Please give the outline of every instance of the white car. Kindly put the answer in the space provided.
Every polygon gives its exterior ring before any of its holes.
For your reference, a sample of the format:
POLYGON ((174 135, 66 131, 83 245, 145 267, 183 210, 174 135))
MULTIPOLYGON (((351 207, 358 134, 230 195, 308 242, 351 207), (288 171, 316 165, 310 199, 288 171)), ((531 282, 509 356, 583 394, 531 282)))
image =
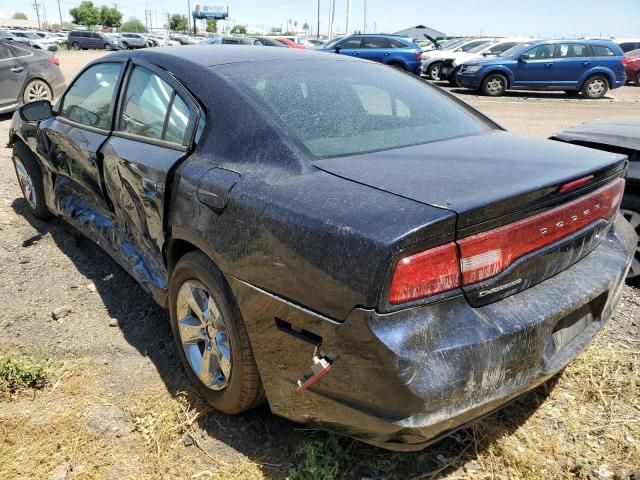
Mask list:
POLYGON ((523 42, 530 41, 530 39, 522 38, 502 38, 504 39, 493 40, 477 46, 465 52, 451 52, 442 62, 440 73, 440 80, 447 79, 453 85, 457 85, 456 76, 457 71, 462 63, 475 59, 490 56, 496 56, 517 45, 523 42))
POLYGON ((175 40, 171 40, 168 36, 164 35, 156 34, 154 35, 150 35, 150 39, 151 38, 157 42, 158 46, 176 46, 181 44, 175 40))
POLYGON ((466 39, 461 42, 454 42, 447 45, 440 49, 427 51, 423 53, 423 71, 427 77, 436 80, 440 78, 440 71, 443 61, 453 53, 465 52, 494 39, 495 38, 476 38, 472 39, 466 39))
POLYGON ((49 38, 43 38, 33 31, 21 30, 13 30, 8 33, 14 37, 15 41, 25 44, 37 49, 47 50, 55 52, 58 48, 56 42, 49 38))

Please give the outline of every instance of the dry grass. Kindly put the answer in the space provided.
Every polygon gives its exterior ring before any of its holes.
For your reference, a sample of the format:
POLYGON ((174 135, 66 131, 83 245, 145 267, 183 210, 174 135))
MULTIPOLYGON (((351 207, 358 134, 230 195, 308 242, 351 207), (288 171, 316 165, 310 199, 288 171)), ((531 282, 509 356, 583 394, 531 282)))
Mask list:
POLYGON ((134 389, 122 398, 107 398, 101 387, 103 372, 83 363, 62 363, 50 385, 34 395, 17 395, 0 403, 0 479, 163 479, 186 478, 248 480, 266 478, 272 473, 278 478, 324 479, 374 477, 409 479, 452 478, 495 479, 628 479, 631 473, 640 469, 640 350, 607 343, 604 336, 572 363, 560 377, 493 415, 422 452, 407 454, 387 452, 352 440, 323 433, 306 432, 291 462, 275 470, 247 457, 202 432, 202 423, 211 410, 193 394, 170 395, 163 387, 134 389), (95 425, 96 417, 86 413, 96 409, 117 409, 122 415, 119 435, 95 425))

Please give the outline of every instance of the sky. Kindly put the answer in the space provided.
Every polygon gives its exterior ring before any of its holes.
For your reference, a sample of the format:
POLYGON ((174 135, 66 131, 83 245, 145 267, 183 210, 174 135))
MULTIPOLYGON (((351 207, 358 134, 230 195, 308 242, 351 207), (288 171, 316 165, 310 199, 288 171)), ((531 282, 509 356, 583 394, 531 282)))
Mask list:
MULTIPOLYGON (((368 31, 390 33, 420 24, 428 26, 451 35, 529 36, 551 38, 592 36, 640 37, 640 0, 613 0, 603 4, 601 0, 538 0, 532 1, 494 0, 488 1, 462 0, 429 2, 425 0, 368 0, 368 31)), ((298 22, 299 26, 307 22, 316 30, 318 0, 190 0, 192 10, 196 4, 229 6, 231 24, 259 25, 268 30, 272 27, 286 27, 287 18, 298 22)), ((154 27, 162 25, 162 13, 188 13, 187 0, 93 0, 96 6, 117 4, 125 19, 136 17, 144 21, 146 10, 151 10, 154 27)), ((34 0, 0 0, 0 13, 10 16, 19 10, 35 20, 34 0)), ((345 32, 347 0, 336 0, 335 32, 345 32)), ((352 0, 353 30, 363 30, 364 0, 352 0)), ((58 0, 37 0, 43 5, 50 23, 59 23, 58 0)), ((329 0, 320 0, 320 33, 327 33, 329 0)), ((59 0, 64 22, 70 20, 68 10, 79 4, 81 0, 59 0)))

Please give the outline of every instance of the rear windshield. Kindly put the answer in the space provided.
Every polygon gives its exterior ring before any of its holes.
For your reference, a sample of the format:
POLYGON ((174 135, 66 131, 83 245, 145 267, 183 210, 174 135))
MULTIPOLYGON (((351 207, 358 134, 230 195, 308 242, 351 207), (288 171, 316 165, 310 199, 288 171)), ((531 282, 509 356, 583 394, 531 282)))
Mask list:
POLYGON ((336 59, 320 61, 316 58, 312 60, 252 62, 225 65, 213 68, 258 104, 285 132, 301 148, 314 157, 335 157, 403 147, 485 132, 495 127, 438 90, 415 77, 384 65, 336 59))

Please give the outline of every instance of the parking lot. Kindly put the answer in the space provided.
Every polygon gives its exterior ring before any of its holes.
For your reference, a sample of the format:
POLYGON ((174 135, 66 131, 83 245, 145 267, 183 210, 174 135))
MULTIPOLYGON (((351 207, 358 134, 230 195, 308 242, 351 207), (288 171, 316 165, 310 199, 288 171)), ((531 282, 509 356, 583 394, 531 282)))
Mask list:
MULTIPOLYGON (((348 466, 349 478, 539 478, 640 478, 640 369, 640 288, 627 286, 615 317, 595 343, 560 375, 482 422, 415 454, 391 453, 347 439, 312 431, 273 416, 265 406, 233 418, 208 409, 190 388, 177 358, 167 316, 120 267, 101 250, 60 221, 46 223, 30 218, 19 190, 6 144, 11 115, 0 115, 0 268, 3 280, 0 284, 0 351, 51 355, 60 364, 54 386, 32 397, 17 397, 0 405, 0 478, 279 478, 294 477, 298 462, 311 457, 321 463, 327 455, 348 466)), ((627 86, 609 92, 603 100, 586 100, 555 92, 508 92, 504 97, 490 98, 435 82, 512 132, 544 138, 563 129, 598 118, 640 114, 640 87, 627 86)), ((106 54, 100 51, 62 51, 56 54, 68 83, 89 61, 106 54)))

